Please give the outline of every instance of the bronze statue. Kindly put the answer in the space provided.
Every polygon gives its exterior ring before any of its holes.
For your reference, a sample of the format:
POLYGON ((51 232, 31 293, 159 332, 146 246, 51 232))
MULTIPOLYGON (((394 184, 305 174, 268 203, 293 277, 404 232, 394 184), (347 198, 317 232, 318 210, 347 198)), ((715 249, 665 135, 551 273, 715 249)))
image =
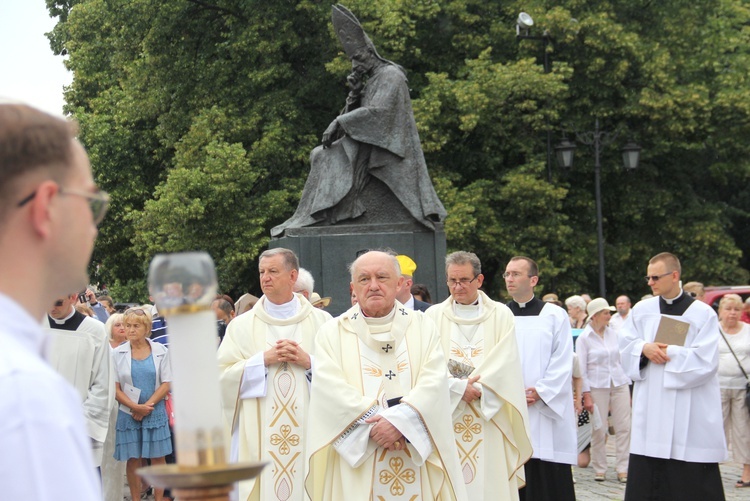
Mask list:
POLYGON ((316 147, 311 154, 311 170, 295 214, 284 223, 272 229, 271 236, 280 237, 289 228, 329 225, 357 219, 367 210, 362 198, 367 195, 365 188, 373 177, 384 183, 417 222, 434 230, 434 223, 444 220, 446 212, 436 193, 429 177, 414 119, 405 71, 402 67, 381 57, 355 17, 348 9, 339 4, 332 7, 332 23, 345 52, 352 62, 352 73, 346 78, 350 90, 344 108, 323 133, 321 146, 316 147))

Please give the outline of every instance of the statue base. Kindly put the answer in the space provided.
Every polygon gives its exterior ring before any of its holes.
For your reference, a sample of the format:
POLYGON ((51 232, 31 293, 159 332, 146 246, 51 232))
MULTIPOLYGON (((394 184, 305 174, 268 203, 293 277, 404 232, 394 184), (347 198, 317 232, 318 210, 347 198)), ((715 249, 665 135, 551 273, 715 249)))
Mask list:
POLYGON ((348 267, 362 251, 389 248, 400 254, 409 255, 418 265, 412 281, 426 285, 435 303, 445 300, 448 294, 445 279, 446 237, 441 223, 436 223, 434 231, 415 222, 401 223, 359 224, 341 224, 288 229, 283 237, 270 240, 269 248, 286 247, 297 254, 301 266, 311 272, 315 280, 315 290, 323 297, 329 296, 333 299, 326 311, 335 316, 347 310, 351 305, 349 290, 351 279, 348 267))

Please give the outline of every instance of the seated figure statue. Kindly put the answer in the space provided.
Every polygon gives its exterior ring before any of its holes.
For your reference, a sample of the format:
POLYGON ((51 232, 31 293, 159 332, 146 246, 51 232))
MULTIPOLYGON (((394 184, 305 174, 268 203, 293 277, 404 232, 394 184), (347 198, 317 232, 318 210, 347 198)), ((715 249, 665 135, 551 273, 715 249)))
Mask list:
POLYGON ((311 154, 311 169, 296 211, 292 217, 271 231, 272 236, 281 237, 287 229, 310 226, 332 225, 344 220, 354 220, 364 214, 363 192, 373 177, 382 182, 395 196, 414 219, 430 229, 434 229, 434 223, 444 220, 446 212, 435 191, 428 174, 411 105, 406 75, 402 67, 381 57, 353 14, 342 5, 334 5, 332 15, 333 26, 345 52, 352 62, 352 72, 347 79, 350 91, 341 114, 332 121, 322 136, 322 145, 315 148, 311 154))

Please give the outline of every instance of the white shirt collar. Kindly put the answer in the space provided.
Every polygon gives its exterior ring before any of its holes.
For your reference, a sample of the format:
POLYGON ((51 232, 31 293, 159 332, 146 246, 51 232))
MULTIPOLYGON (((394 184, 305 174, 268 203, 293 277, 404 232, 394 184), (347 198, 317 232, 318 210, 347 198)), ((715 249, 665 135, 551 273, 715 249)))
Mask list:
POLYGON ((265 310, 270 317, 281 319, 287 319, 292 317, 298 313, 301 307, 301 305, 297 296, 293 295, 292 299, 289 302, 278 305, 271 302, 266 296, 266 301, 263 302, 265 310))
POLYGON ((414 304, 414 300, 415 302, 413 295, 410 295, 408 300, 404 303, 403 303, 406 308, 413 310, 415 309, 414 304))
POLYGON ((31 351, 37 354, 41 357, 44 355, 45 346, 47 341, 47 333, 42 327, 42 323, 37 319, 32 318, 30 314, 18 303, 5 294, 0 293, 0 311, 3 315, 3 324, 0 328, 0 335, 4 331, 8 335, 31 351))

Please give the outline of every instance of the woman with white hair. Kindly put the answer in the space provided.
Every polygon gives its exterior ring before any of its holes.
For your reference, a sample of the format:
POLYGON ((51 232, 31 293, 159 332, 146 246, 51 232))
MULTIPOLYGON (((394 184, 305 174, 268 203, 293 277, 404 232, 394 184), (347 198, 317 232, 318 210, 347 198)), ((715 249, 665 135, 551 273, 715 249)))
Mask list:
POLYGON ((736 482, 735 487, 750 487, 750 413, 745 402, 747 375, 750 370, 750 325, 740 321, 743 305, 742 299, 736 294, 727 294, 720 301, 718 311, 721 335, 723 339, 719 341, 719 365, 718 370, 724 427, 727 444, 731 441, 734 461, 743 464, 742 477, 736 482))
POLYGON ((569 315, 572 329, 583 329, 586 323, 587 315, 586 311, 587 304, 583 297, 579 295, 574 295, 569 297, 564 301, 569 315))
MULTIPOLYGON (((627 482, 631 418, 631 409, 629 388, 630 380, 625 373, 620 360, 619 342, 617 333, 608 326, 613 309, 604 298, 597 298, 588 303, 587 310, 590 321, 578 339, 576 346, 584 382, 583 392, 589 391, 603 423, 606 423, 608 412, 611 412, 613 424, 615 431, 616 459, 615 467, 618 479, 622 483, 627 482)), ((606 453, 606 436, 607 426, 603 424, 593 430, 591 448, 592 462, 596 481, 605 481, 607 466, 606 453)))

